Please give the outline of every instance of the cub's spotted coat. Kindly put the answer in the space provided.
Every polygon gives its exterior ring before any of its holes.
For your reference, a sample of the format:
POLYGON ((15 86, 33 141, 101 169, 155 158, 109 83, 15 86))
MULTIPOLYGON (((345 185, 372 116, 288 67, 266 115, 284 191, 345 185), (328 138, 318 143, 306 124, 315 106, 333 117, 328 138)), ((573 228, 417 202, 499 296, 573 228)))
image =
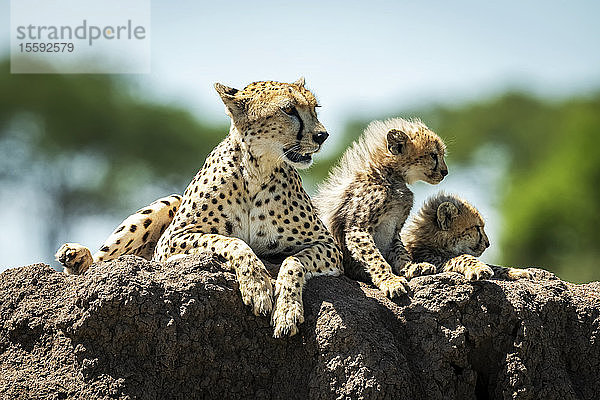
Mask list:
POLYGON ((328 135, 316 114, 317 103, 312 93, 304 88, 304 79, 291 84, 268 81, 253 83, 240 90, 216 84, 216 88, 232 121, 229 135, 207 158, 204 165, 186 189, 179 205, 173 204, 166 215, 172 219, 161 236, 163 221, 144 227, 145 217, 152 219, 150 215, 135 214, 118 234, 125 233, 118 243, 108 240, 98 258, 87 257, 83 245, 67 244, 58 251, 57 257, 71 274, 85 271, 91 262, 102 258, 108 260, 142 247, 139 254, 147 255, 151 245, 142 239, 150 229, 146 241, 160 235, 152 258, 158 262, 188 254, 210 251, 222 257, 228 267, 235 271, 244 303, 251 306, 255 314, 271 314, 275 337, 295 334, 299 323, 303 322, 302 288, 308 278, 322 274, 337 275, 341 273, 341 254, 332 237, 319 219, 310 199, 304 190, 296 168, 306 168, 312 164, 312 155, 318 151, 328 135), (286 255, 279 271, 273 292, 271 278, 258 256, 286 255))
MULTIPOLYGON (((372 282, 390 297, 406 292, 407 279, 398 275, 411 261, 400 238, 400 232, 413 204, 413 195, 407 184, 420 180, 435 184, 439 183, 448 172, 444 159, 445 147, 442 139, 417 120, 411 121, 397 118, 384 121, 375 121, 368 126, 361 138, 349 148, 320 189, 316 201, 321 217, 329 228, 338 244, 342 248, 346 273, 353 278, 372 282)), ((412 269, 433 270, 434 266, 424 263, 412 265, 412 269)))
POLYGON ((411 220, 402 236, 407 250, 415 262, 427 262, 436 266, 435 271, 423 271, 407 269, 404 274, 409 278, 424 274, 448 271, 459 272, 470 280, 486 279, 492 276, 513 280, 532 277, 531 273, 525 270, 491 265, 486 264, 477 259, 489 245, 489 240, 484 230, 484 221, 478 210, 469 203, 457 196, 441 193, 428 199, 415 217, 411 220))

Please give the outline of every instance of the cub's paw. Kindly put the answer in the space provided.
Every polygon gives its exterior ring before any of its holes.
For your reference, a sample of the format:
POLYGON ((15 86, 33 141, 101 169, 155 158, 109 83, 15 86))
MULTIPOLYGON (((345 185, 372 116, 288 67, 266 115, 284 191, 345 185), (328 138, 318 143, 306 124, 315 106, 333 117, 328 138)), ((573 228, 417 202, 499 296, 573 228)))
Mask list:
POLYGON ((392 298, 398 297, 402 295, 408 295, 410 290, 409 288, 408 281, 403 277, 398 276, 389 274, 391 275, 379 283, 378 287, 387 297, 392 298))
POLYGON ((471 265, 466 269, 464 274, 467 279, 472 280, 483 280, 488 279, 494 275, 494 272, 491 267, 479 261, 477 264, 471 265))
POLYGON ((533 274, 527 270, 515 268, 508 268, 507 275, 508 279, 514 280, 523 279, 534 279, 533 274))
POLYGON ((404 275, 407 279, 411 279, 418 276, 429 275, 436 273, 436 266, 432 264, 425 262, 419 263, 414 263, 409 264, 404 271, 404 275))
POLYGON ((242 299, 245 305, 251 306, 255 315, 261 315, 266 316, 271 313, 273 300, 273 290, 270 276, 261 261, 256 259, 256 264, 251 264, 246 268, 238 270, 238 281, 242 299))
POLYGON ((280 338, 286 336, 294 336, 298 331, 297 325, 298 325, 304 322, 303 308, 302 300, 294 298, 283 290, 277 297, 276 303, 270 324, 274 327, 273 337, 280 338))
POLYGON ((55 255, 55 259, 63 265, 65 274, 76 275, 81 274, 86 271, 93 262, 93 258, 89 249, 82 245, 77 243, 64 243, 58 250, 55 255))

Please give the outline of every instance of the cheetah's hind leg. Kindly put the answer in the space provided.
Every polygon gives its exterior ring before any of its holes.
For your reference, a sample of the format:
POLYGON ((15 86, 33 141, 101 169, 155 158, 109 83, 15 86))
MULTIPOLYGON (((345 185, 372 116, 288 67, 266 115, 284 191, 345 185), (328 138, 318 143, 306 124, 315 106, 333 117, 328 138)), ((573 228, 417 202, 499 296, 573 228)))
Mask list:
POLYGON ((60 247, 55 256, 56 260, 63 265, 65 273, 75 275, 84 273, 93 263, 112 260, 122 255, 131 254, 137 255, 147 259, 151 259, 157 240, 171 222, 181 202, 181 196, 175 194, 160 199, 141 209, 124 220, 118 227, 106 240, 99 250, 92 256, 89 248, 77 243, 66 243, 60 247))

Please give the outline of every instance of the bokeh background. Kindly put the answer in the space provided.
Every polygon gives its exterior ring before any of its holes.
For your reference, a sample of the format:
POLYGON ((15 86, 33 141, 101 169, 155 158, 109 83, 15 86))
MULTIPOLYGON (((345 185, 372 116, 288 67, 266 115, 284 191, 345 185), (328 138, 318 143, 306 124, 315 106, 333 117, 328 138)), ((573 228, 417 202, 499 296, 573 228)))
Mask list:
POLYGON ((419 117, 448 142, 450 176, 439 185, 413 184, 417 199, 413 212, 427 196, 439 190, 461 194, 483 212, 492 245, 482 259, 507 265, 543 267, 574 283, 600 279, 600 32, 600 2, 590 1, 421 1, 310 1, 282 3, 229 1, 208 3, 188 1, 152 2, 152 73, 145 75, 10 75, 8 2, 0 2, 0 125, 0 270, 36 262, 55 264, 52 253, 65 241, 77 241, 96 249, 123 217, 163 195, 182 192, 211 149, 227 134, 228 121, 223 106, 211 85, 218 81, 237 88, 256 80, 292 81, 303 75, 321 102, 320 118, 332 135, 311 169, 302 174, 311 193, 347 145, 358 136, 370 120, 391 117, 419 117))

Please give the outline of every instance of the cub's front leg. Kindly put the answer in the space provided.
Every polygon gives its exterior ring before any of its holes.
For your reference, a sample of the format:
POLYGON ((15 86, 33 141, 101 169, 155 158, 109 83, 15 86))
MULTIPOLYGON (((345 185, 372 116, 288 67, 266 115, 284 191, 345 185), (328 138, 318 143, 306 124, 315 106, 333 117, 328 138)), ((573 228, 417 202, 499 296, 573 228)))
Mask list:
POLYGON ((274 328, 274 337, 278 338, 287 335, 295 335, 298 330, 297 325, 304 322, 303 303, 302 293, 304 284, 311 277, 322 275, 329 275, 336 276, 341 274, 341 254, 338 248, 332 242, 316 243, 285 259, 282 264, 276 282, 275 289, 276 301, 272 318, 272 324, 274 328))
MULTIPOLYGON (((353 196, 346 216, 344 238, 344 245, 347 251, 344 256, 349 255, 353 262, 345 263, 352 268, 358 268, 362 271, 348 271, 359 276, 365 273, 369 276, 373 284, 391 298, 408 293, 408 283, 405 278, 394 274, 391 266, 387 261, 376 244, 373 236, 374 228, 373 224, 383 215, 388 197, 385 190, 371 187, 366 201, 359 191, 353 196)), ((403 262, 402 255, 396 254, 393 258, 400 258, 395 262, 403 262)))
POLYGON ((393 272, 408 279, 411 279, 418 276, 428 275, 436 273, 436 266, 427 262, 422 262, 416 263, 412 261, 410 256, 402 242, 400 232, 401 226, 400 229, 396 232, 388 258, 392 267, 393 272))
POLYGON ((452 271, 462 273, 468 280, 480 280, 487 279, 494 275, 494 271, 489 266, 473 256, 467 254, 463 254, 447 261, 443 266, 443 272, 452 271))
POLYGON ((346 242, 346 247, 358 267, 363 269, 369 276, 373 284, 387 296, 393 298, 408 293, 408 283, 405 278, 394 274, 390 265, 385 259, 376 245, 372 236, 369 232, 358 227, 355 227, 346 232, 345 238, 346 242))
POLYGON ((488 265, 494 272, 494 277, 500 279, 512 280, 527 279, 533 279, 533 275, 528 271, 524 269, 500 266, 488 264, 488 265))

